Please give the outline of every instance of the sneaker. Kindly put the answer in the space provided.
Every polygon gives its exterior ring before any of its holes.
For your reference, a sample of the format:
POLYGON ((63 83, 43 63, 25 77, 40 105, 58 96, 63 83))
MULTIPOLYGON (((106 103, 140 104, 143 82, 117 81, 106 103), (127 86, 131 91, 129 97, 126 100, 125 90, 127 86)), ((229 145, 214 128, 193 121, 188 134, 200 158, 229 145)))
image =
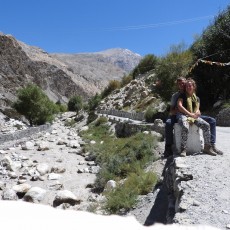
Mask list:
POLYGON ((181 151, 180 156, 182 157, 186 157, 186 149, 185 148, 181 148, 181 151))
POLYGON ((212 145, 207 145, 207 143, 204 147, 203 152, 209 155, 215 156, 218 154, 213 150, 212 145))
POLYGON ((164 157, 166 157, 166 158, 173 155, 172 148, 172 146, 170 145, 165 145, 164 157))
POLYGON ((212 147, 213 151, 219 155, 223 155, 223 152, 221 150, 217 149, 217 148, 215 144, 212 144, 212 147))

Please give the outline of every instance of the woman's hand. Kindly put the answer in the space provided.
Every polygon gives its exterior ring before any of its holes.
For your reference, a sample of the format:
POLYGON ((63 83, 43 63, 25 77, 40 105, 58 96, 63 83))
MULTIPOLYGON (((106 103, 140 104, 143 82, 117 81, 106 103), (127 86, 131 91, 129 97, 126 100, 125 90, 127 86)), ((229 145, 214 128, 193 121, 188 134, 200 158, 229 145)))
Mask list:
POLYGON ((200 116, 196 113, 191 113, 190 117, 191 117, 195 119, 196 119, 200 116))
POLYGON ((198 110, 194 113, 199 117, 201 114, 200 110, 198 110))

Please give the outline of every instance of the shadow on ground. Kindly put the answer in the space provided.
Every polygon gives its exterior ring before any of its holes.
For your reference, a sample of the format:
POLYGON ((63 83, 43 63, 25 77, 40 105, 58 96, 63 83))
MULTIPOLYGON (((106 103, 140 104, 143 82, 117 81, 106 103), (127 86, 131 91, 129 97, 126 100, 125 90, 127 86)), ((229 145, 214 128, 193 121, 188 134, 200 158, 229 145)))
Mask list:
MULTIPOLYGON (((156 223, 160 223, 165 224, 167 223, 167 215, 170 215, 171 216, 175 214, 171 212, 169 214, 168 205, 168 192, 167 185, 166 187, 164 180, 162 184, 158 189, 160 189, 157 195, 153 206, 148 216, 145 221, 144 226, 148 226, 152 225, 156 223)), ((171 163, 173 161, 173 157, 168 157, 166 162, 164 168, 162 175, 164 177, 165 172, 167 168, 171 163)))

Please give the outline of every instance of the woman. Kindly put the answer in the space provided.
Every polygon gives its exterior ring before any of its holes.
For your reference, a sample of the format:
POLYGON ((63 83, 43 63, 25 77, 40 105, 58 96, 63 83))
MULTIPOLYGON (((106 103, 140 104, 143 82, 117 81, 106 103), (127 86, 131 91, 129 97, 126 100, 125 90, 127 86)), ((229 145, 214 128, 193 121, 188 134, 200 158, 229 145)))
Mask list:
POLYGON ((210 125, 205 121, 199 117, 201 115, 199 107, 200 107, 200 101, 195 92, 196 92, 196 84, 194 80, 189 78, 186 82, 185 85, 185 93, 180 94, 179 99, 178 97, 177 105, 179 112, 177 115, 178 123, 182 126, 181 139, 181 156, 186 156, 186 145, 188 136, 189 126, 190 124, 194 124, 203 130, 204 142, 204 147, 203 152, 207 154, 215 156, 216 154, 213 150, 210 141, 211 134, 210 133, 210 125))

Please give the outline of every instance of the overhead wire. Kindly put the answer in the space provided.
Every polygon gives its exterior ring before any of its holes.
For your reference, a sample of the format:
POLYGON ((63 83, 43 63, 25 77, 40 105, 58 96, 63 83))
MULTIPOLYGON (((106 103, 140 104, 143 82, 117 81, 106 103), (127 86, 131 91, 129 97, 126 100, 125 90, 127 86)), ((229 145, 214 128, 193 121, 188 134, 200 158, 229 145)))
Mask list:
POLYGON ((206 16, 198 17, 194 18, 186 19, 175 21, 164 22, 160 23, 151 24, 139 25, 135 26, 117 27, 105 28, 102 30, 111 31, 128 30, 146 29, 150 28, 154 28, 163 26, 167 26, 179 24, 183 24, 184 23, 197 21, 206 19, 215 17, 212 15, 208 15, 206 16))

